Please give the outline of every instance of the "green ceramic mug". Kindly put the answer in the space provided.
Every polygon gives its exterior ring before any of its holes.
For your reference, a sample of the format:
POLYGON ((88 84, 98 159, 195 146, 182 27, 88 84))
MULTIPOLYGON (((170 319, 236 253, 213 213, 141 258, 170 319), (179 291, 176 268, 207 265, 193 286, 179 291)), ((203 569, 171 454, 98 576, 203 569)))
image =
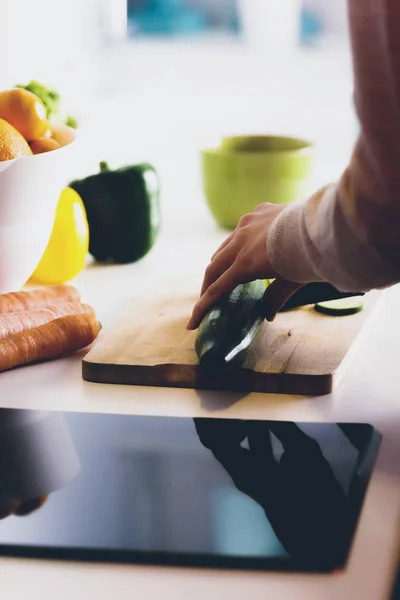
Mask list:
POLYGON ((281 204, 291 203, 304 197, 310 193, 310 182, 314 164, 314 148, 312 143, 300 139, 281 136, 263 136, 237 136, 225 137, 218 148, 203 150, 201 154, 202 162, 203 189, 208 206, 217 223, 223 228, 234 229, 243 215, 252 212, 256 206, 264 202, 281 204))

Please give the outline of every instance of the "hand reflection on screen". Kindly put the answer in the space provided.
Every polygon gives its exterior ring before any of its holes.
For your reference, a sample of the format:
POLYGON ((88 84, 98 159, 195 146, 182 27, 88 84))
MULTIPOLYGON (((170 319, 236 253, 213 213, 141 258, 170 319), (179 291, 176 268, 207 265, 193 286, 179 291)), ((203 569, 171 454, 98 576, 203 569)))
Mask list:
POLYGON ((8 517, 13 515, 18 516, 27 516, 31 514, 43 506, 47 501, 49 493, 38 498, 31 499, 21 502, 17 501, 11 506, 7 508, 0 509, 0 520, 3 520, 8 517))
POLYGON ((13 515, 21 517, 30 515, 45 505, 51 493, 62 487, 75 478, 80 469, 80 463, 62 413, 34 411, 22 411, 7 409, 0 409, 0 521, 13 515))
POLYGON ((294 423, 244 421, 236 420, 194 419, 196 429, 202 444, 209 449, 229 474, 238 490, 249 496, 262 507, 276 535, 289 555, 301 561, 335 562, 340 559, 345 541, 347 511, 345 495, 335 476, 331 466, 322 453, 318 443, 304 432, 294 423), (279 461, 274 456, 271 433, 275 435, 283 446, 283 453, 279 461), (241 445, 247 439, 247 448, 241 445))

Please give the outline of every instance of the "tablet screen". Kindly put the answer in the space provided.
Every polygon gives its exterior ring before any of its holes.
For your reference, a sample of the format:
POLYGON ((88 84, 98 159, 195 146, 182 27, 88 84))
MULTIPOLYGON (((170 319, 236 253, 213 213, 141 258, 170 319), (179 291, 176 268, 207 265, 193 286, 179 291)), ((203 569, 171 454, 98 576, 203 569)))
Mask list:
POLYGON ((330 571, 345 566, 380 442, 380 435, 371 425, 350 423, 311 423, 200 418, 179 418, 0 409, 0 555, 75 560, 256 569, 330 571))

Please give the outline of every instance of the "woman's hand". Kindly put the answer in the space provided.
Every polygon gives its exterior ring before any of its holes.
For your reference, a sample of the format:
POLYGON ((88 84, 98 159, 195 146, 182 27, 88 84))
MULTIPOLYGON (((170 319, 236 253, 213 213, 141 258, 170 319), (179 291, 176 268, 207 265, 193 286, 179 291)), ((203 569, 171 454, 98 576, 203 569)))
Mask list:
POLYGON ((20 516, 27 516, 31 514, 43 506, 47 501, 49 494, 37 498, 23 502, 17 503, 12 507, 5 510, 0 510, 0 520, 6 519, 8 517, 13 515, 20 516))
POLYGON ((210 263, 206 270, 199 300, 194 307, 191 317, 187 325, 187 329, 196 329, 209 308, 224 295, 228 294, 241 283, 245 283, 258 279, 274 278, 277 280, 266 290, 266 316, 267 320, 273 320, 277 312, 301 285, 279 279, 279 275, 275 273, 268 259, 266 247, 268 232, 272 223, 281 211, 287 206, 265 203, 258 206, 253 213, 244 215, 235 229, 213 255, 210 263))

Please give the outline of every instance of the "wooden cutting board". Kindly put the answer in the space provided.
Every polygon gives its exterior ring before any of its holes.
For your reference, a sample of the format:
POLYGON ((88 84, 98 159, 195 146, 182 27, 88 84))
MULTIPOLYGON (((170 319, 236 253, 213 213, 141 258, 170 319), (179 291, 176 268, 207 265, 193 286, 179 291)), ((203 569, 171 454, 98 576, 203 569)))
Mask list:
POLYGON ((90 382, 228 390, 310 395, 320 395, 329 393, 338 385, 356 352, 370 324, 380 308, 382 297, 381 292, 371 292, 365 296, 365 306, 363 311, 352 316, 334 317, 319 314, 310 306, 279 314, 273 323, 265 323, 243 368, 228 376, 210 377, 199 369, 194 348, 195 332, 188 332, 185 327, 196 297, 161 297, 148 301, 133 301, 118 321, 103 329, 94 347, 83 360, 82 370, 83 378, 90 382))

